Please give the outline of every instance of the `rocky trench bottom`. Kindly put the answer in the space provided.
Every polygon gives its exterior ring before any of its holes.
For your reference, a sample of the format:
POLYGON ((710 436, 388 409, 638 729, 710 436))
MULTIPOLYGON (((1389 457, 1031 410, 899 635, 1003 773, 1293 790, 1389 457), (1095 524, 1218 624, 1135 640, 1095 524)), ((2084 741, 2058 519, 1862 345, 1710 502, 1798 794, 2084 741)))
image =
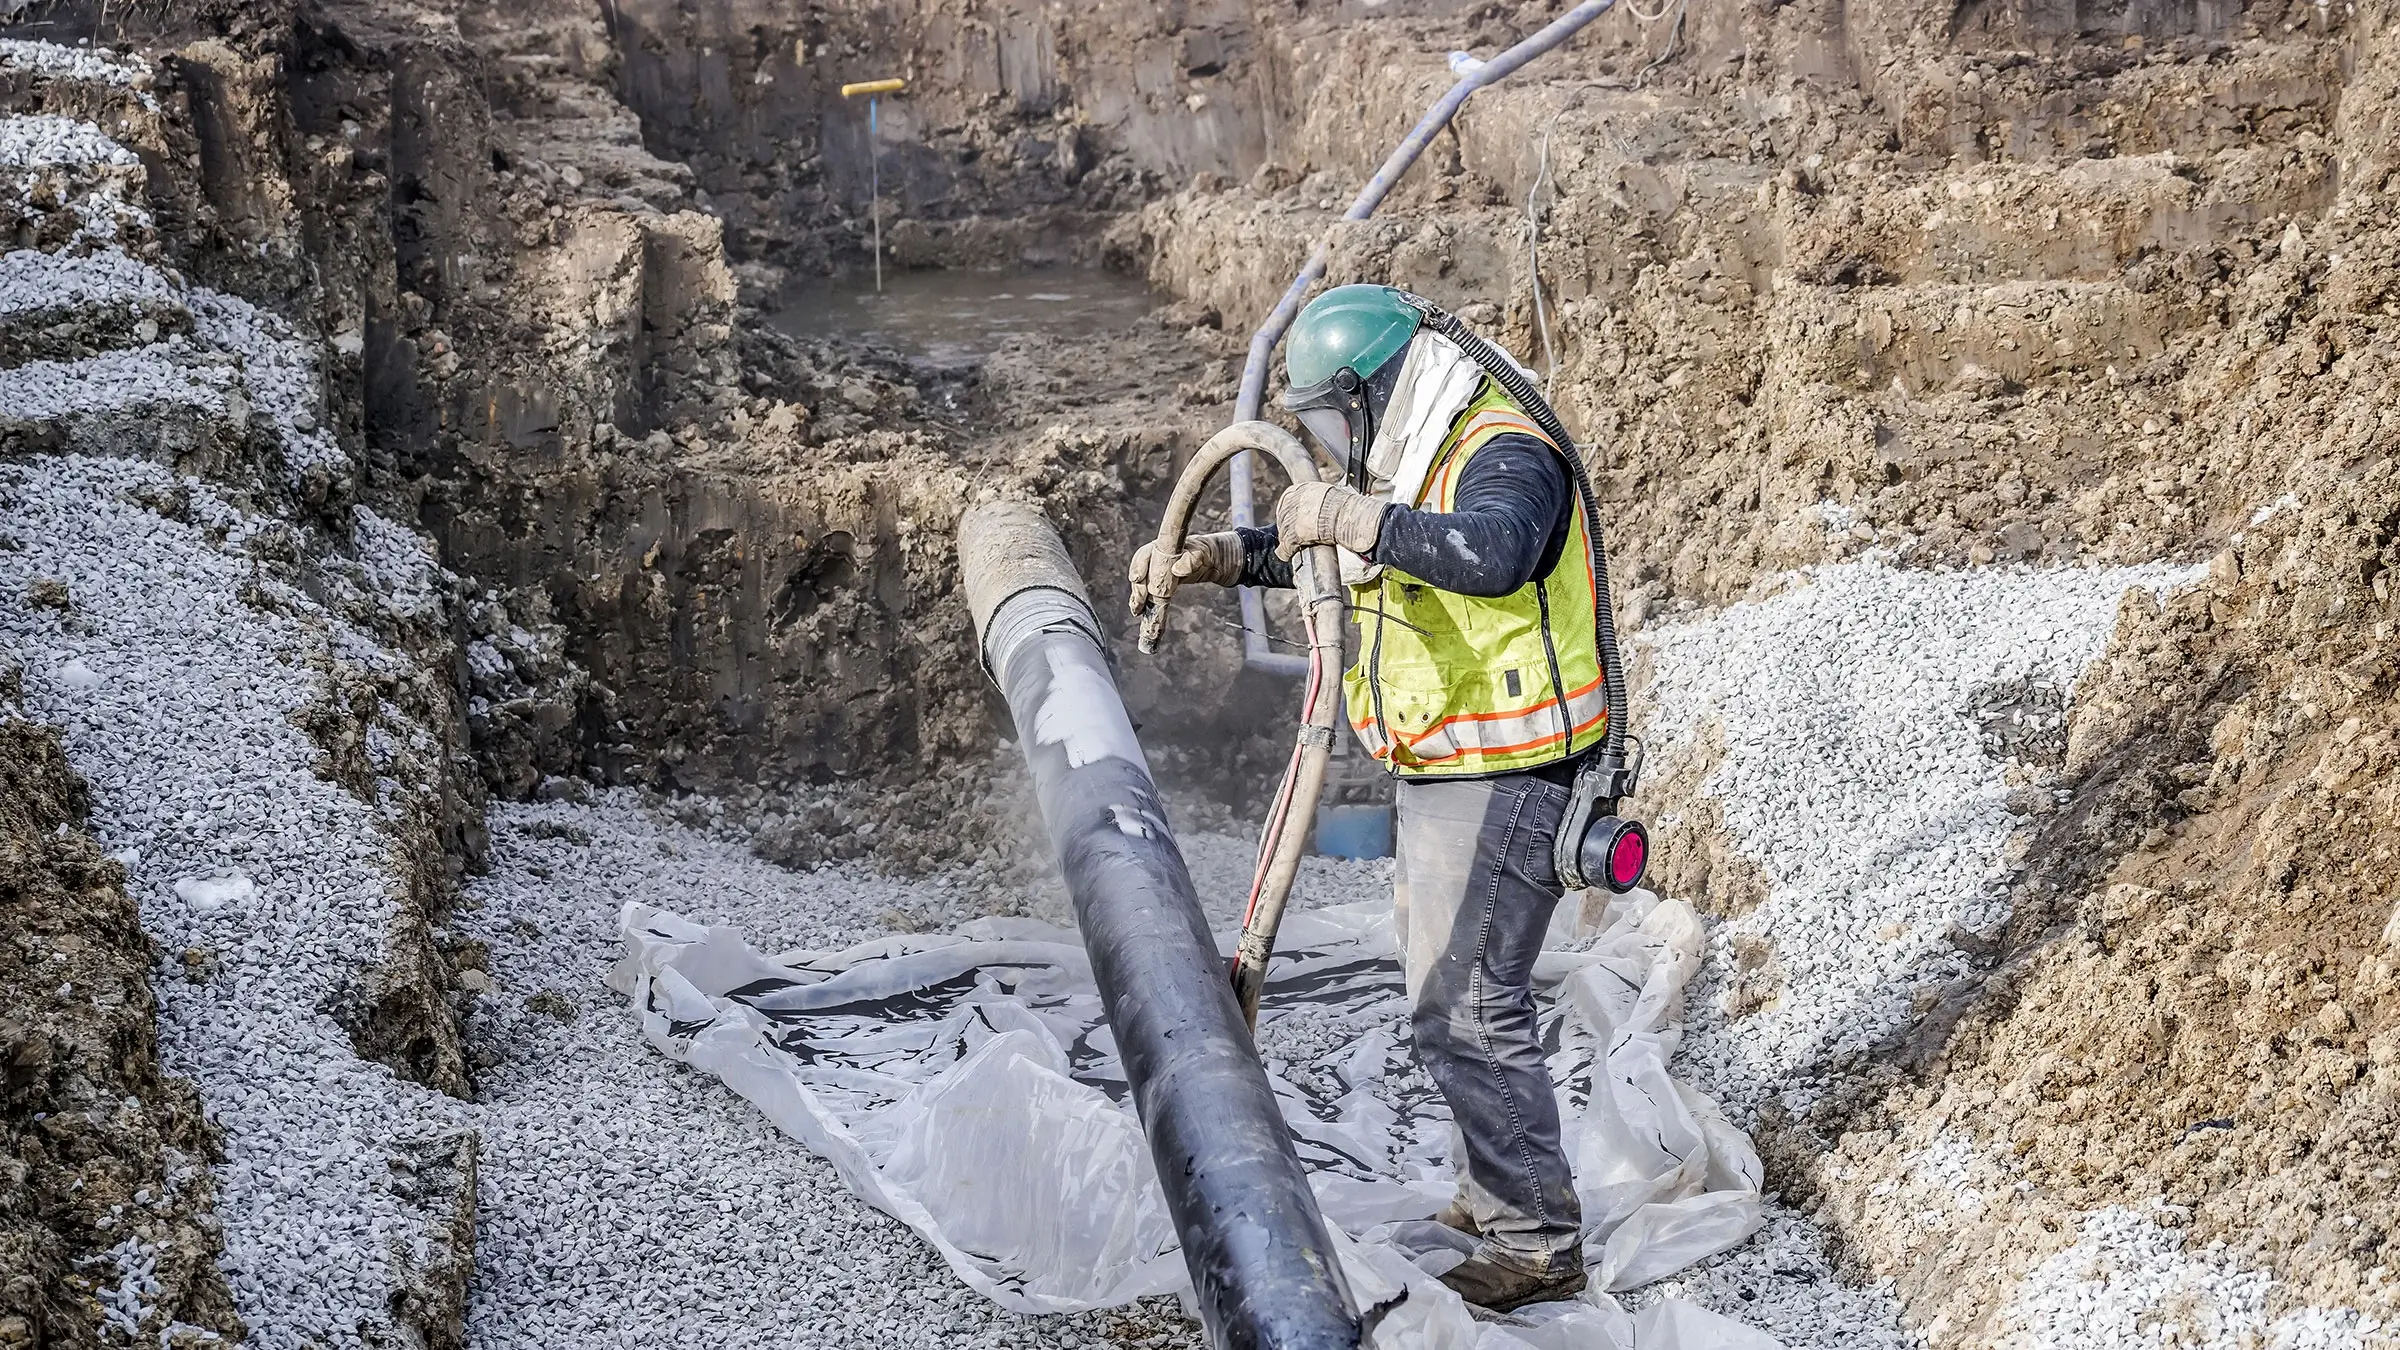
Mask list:
MULTIPOLYGON (((684 803, 674 817, 630 792, 493 808, 491 872, 471 883, 454 927, 486 949, 468 1040, 491 1056, 472 1103, 440 1095, 347 1056, 332 1009, 349 949, 381 941, 370 900, 392 882, 376 817, 397 810, 396 745, 369 745, 386 777, 364 798, 325 780, 299 723, 332 661, 369 666, 398 659, 305 594, 259 587, 250 545, 274 523, 144 461, 77 456, 8 466, 0 594, 63 585, 68 607, 12 610, 5 625, 31 715, 60 726, 70 759, 92 785, 94 835, 124 863, 146 927, 169 951, 207 952, 207 977, 160 984, 163 1062, 195 1079, 227 1142, 218 1177, 227 1275, 259 1345, 346 1342, 387 1313, 381 1261, 439 1262, 441 1229, 388 1182, 385 1137, 402 1120, 431 1159, 472 1133, 474 1266, 465 1325, 469 1344, 978 1345, 1197 1344, 1197 1330, 1166 1296, 1041 1318, 1009 1312, 945 1270, 932 1248, 846 1191, 839 1174, 715 1080, 660 1055, 608 975, 628 950, 624 911, 658 909, 739 932, 755 950, 834 949, 992 911, 1063 923, 1063 896, 967 876, 902 879, 863 861, 794 872, 760 860, 742 831, 684 803), (146 505, 180 486, 175 517, 146 505)), ((1805 1106, 1824 1064, 1903 1025, 1919 997, 1970 970, 1956 938, 2004 923, 2013 796, 2044 781, 1977 719, 1998 694, 2067 690, 2106 644, 2121 596, 2189 580, 2175 568, 1916 571, 1870 559, 1788 576, 1774 595, 1646 630, 1638 642, 1649 676, 1636 724, 1652 739, 1656 782, 1705 771, 1697 793, 1765 879, 1762 904, 1697 936, 1674 1069, 1745 1127, 1770 1099, 1805 1106), (1781 969, 1763 990, 1750 950, 1772 934, 1781 969)), ((2169 1343, 2332 1347, 2377 1331, 2337 1308, 2269 1314, 2269 1279, 2182 1244, 2158 1216, 2114 1208, 2089 1215, 2076 1246, 2033 1271, 2004 1306, 1998 1344, 2070 1346, 2169 1343)), ((1813 1224, 1769 1200, 1748 1241, 1616 1297, 1653 1332, 1636 1345, 1912 1345, 1889 1290, 1846 1283, 1813 1224), (1666 1315, 1686 1303, 1739 1320, 1681 1338, 1666 1315)), ((366 520, 357 578, 387 606, 424 592, 433 563, 418 542, 366 520)), ((1252 856, 1249 838, 1206 828, 1183 838, 1201 887, 1228 925, 1252 856)), ((1296 897, 1303 913, 1383 899, 1385 865, 1314 861, 1296 897)), ((1261 1046, 1286 1082, 1318 1076, 1355 1045, 1294 1034, 1268 1019, 1261 1046)), ((124 1252, 113 1292, 132 1325, 145 1322, 140 1251, 124 1252)), ((1487 1347, 1546 1342, 1541 1330, 1461 1323, 1487 1347)), ((1397 1099, 1409 1070, 1398 1054, 1354 1086, 1397 1099)), ((1625 1324, 1609 1321, 1558 1344, 1609 1345, 1625 1324)), ((1957 1204, 2009 1205, 2020 1192, 1966 1193, 1957 1204)))
MULTIPOLYGON (((318 421, 317 351, 267 314, 121 254, 108 241, 141 223, 124 190, 130 154, 86 124, 44 115, 0 122, 0 159, 51 176, 44 196, 71 204, 81 257, 17 251, 0 260, 0 328, 26 341, 0 376, 0 420, 58 430, 55 442, 0 463, 0 670, 19 715, 53 726, 90 795, 89 831, 116 862, 163 959, 155 985, 160 1063, 195 1085, 222 1146, 206 1171, 230 1300, 259 1346, 466 1344, 1100 1346, 1198 1343, 1171 1295, 1040 1317, 1009 1311, 948 1271, 935 1248, 852 1194, 840 1174, 716 1079, 661 1055, 610 974, 628 954, 627 908, 725 927, 760 952, 824 953, 1000 914, 1019 924, 1064 921, 1060 895, 971 875, 900 878, 866 860, 795 872, 759 859, 745 831, 695 798, 669 809, 629 791, 493 808, 491 862, 453 917, 482 1071, 472 1100, 425 1085, 459 1080, 458 1046, 365 1044, 378 1017, 360 965, 407 956, 418 860, 406 855, 442 735, 404 705, 419 662, 391 636, 435 610, 448 585, 422 537, 364 507, 298 524, 297 497, 351 466, 318 421), (356 730, 328 770, 328 721, 356 730)), ((1709 844, 1756 875, 1756 904, 1696 927, 1677 1005, 1659 1009, 1678 1075, 1745 1129, 1771 1108, 1805 1109, 1841 1058, 1876 1046, 1974 968, 1973 952, 2004 924, 2019 800, 2050 789, 2038 728, 1993 729, 1992 709, 2030 708, 2053 726, 2112 631, 2121 597, 2187 582, 2174 567, 1904 569, 1872 555, 1779 578, 1747 601, 1648 626, 1639 639, 1653 777, 1692 819, 1658 818, 1662 839, 1709 844)), ((2267 1275, 2183 1240, 2171 1213, 2111 1205, 2079 1216, 2075 1242, 2007 1279, 1982 1339, 2000 1346, 2336 1347, 2390 1336, 2343 1308, 2287 1307, 2267 1275)), ((1615 1295, 1631 1316, 1416 1326, 1416 1344, 1672 1346, 1896 1346, 1916 1343, 1890 1290, 1849 1281, 1813 1222, 1767 1197, 1741 1244, 1615 1295)), ((205 1345, 223 1333, 176 1321, 138 1191, 106 1218, 127 1235, 83 1268, 111 1339, 205 1345)), ((1921 1227, 2039 1201, 2033 1185, 1958 1133, 1905 1163, 1921 1227)), ((1261 1032, 1278 1077, 1398 1107, 1412 1091, 1403 1054, 1367 1073, 1294 1014, 1261 1032)), ((1249 838, 1206 826, 1182 835, 1204 895, 1231 908, 1252 860, 1249 838)), ((1390 879, 1381 866, 1316 862, 1300 882, 1302 915, 1380 902, 1390 879)), ((1560 933, 1571 955, 1612 940, 1602 931, 1560 933)), ((1002 746, 987 770, 1003 792, 1011 769, 1002 746)))

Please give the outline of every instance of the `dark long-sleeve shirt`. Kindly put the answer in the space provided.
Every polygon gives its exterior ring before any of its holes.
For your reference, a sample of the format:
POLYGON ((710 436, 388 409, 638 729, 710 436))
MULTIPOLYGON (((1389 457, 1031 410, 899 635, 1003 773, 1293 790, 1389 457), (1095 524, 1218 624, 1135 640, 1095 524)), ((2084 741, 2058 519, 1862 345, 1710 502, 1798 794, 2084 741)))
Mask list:
MULTIPOLYGON (((1558 453, 1535 437, 1506 433, 1485 444, 1470 460, 1456 489, 1453 511, 1443 513, 1393 506, 1383 516, 1380 538, 1369 558, 1439 589, 1486 598, 1505 596, 1550 570, 1565 545, 1575 491, 1558 453)), ((1293 586, 1291 564, 1275 557, 1276 529, 1243 528, 1244 560, 1242 584, 1281 588, 1293 586)))

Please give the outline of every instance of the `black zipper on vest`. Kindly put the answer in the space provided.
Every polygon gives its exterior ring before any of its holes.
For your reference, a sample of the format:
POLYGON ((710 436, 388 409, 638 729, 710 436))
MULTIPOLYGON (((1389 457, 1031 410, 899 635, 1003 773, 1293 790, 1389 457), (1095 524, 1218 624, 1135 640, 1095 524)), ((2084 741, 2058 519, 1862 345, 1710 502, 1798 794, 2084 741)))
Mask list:
POLYGON ((1562 756, 1572 753, 1573 723, 1554 642, 1546 586, 1548 577, 1544 576, 1531 583, 1536 595, 1541 622, 1541 633, 1562 729, 1562 756))
POLYGON ((1376 725, 1385 742, 1387 758, 1396 770, 1396 740, 1389 730, 1380 679, 1380 651, 1384 632, 1385 606, 1388 595, 1388 567, 1377 579, 1377 624, 1367 663, 1368 680, 1376 725))

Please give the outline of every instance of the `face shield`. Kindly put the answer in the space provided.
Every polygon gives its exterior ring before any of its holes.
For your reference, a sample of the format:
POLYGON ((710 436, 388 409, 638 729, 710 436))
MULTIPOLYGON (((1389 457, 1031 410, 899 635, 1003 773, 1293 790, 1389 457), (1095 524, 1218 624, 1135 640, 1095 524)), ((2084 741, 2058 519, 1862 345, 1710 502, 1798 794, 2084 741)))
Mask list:
POLYGON ((1309 407, 1295 410, 1298 419, 1328 457, 1338 462, 1346 463, 1350 454, 1350 435, 1347 418, 1341 410, 1328 407, 1309 407))
POLYGON ((1331 378, 1307 388, 1287 391, 1283 402, 1333 461, 1341 466, 1351 487, 1360 491, 1370 491, 1367 458, 1374 439, 1375 419, 1387 404, 1405 361, 1406 346, 1366 379, 1347 366, 1337 370, 1331 378))

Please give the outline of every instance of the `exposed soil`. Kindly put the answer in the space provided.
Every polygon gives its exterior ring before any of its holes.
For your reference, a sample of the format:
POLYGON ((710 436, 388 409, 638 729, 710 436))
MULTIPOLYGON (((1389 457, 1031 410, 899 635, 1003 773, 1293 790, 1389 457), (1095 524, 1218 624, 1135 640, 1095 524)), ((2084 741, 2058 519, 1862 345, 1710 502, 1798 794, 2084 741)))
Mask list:
POLYGON ((2085 689, 2067 765, 2076 795, 2035 830, 2007 959, 1980 992, 1929 1026, 1895 1065, 1864 1073, 1856 1111, 1830 1105, 1802 1133, 1837 1146, 1821 1158, 1795 1139, 1790 1184, 1904 1276, 1922 1316, 1967 1336, 2026 1266, 2073 1240, 2073 1216, 2107 1204, 2157 1198, 2201 1241, 2219 1240, 2284 1277, 2283 1300, 2391 1312, 2387 1246, 2399 1218, 2392 1181, 2400 1142, 2400 988, 2394 981, 2395 811, 2392 624, 2373 584, 2395 564, 2400 515, 2388 433, 2294 507, 2248 529, 2212 563, 2209 582, 2162 608, 2133 607, 2121 623, 2116 656, 2085 689), (2008 1164, 1993 1190, 2030 1182, 2035 1222, 2021 1209, 1927 1243, 1908 1198, 1871 1195, 1895 1161, 1931 1148, 1945 1132, 1971 1138, 2008 1164), (1916 1078, 1876 1091, 1898 1067, 1916 1078))
MULTIPOLYGON (((307 509, 331 520, 358 500, 427 528, 458 578, 433 619, 394 635, 449 684, 361 686, 312 722, 333 778, 371 792, 357 753, 382 702, 454 739, 427 752, 406 835, 426 865, 361 1048, 429 1083, 468 1090, 439 927, 457 871, 475 863, 480 795, 575 797, 597 782, 720 795, 778 860, 1027 866, 988 760, 999 731, 956 594, 949 538, 960 510, 993 494, 1041 501, 1104 596, 1181 461, 1227 416, 1248 329, 1328 229, 1335 281, 1391 280, 1450 304, 1544 368, 1602 483, 1626 625, 1762 593, 1784 571, 1877 550, 1910 566, 2206 561, 2205 584, 2123 615, 2111 654, 2056 718, 2058 692, 1995 691, 1983 718, 1999 754, 2029 764, 2009 929, 1961 936, 1987 972, 1927 1005, 1909 1034, 1838 1070, 1841 1090, 1765 1131, 1775 1181, 1834 1229, 1859 1272, 1892 1276, 1936 1344, 1983 1345, 2021 1272, 2073 1241, 2079 1214, 2154 1198, 2282 1280, 2277 1298, 2400 1314, 2388 1272, 2400 1106, 2394 568, 2399 567, 2400 11, 2368 3, 2070 7, 1728 3, 1613 15, 1545 63, 1479 96, 1374 221, 1333 225, 1357 185, 1445 83, 1450 48, 1490 55, 1543 17, 1485 6, 1120 5, 1096 14, 930 2, 891 16, 754 0, 216 3, 33 4, 13 32, 132 42, 163 55, 165 104, 44 92, 42 109, 101 121, 149 166, 137 246, 284 312, 330 352, 328 422, 363 454, 358 481, 317 483, 307 509), (1103 259, 1143 274, 1175 301, 1106 346, 1023 340, 963 369, 774 329, 759 310, 792 275, 860 261, 868 163, 861 111, 837 85, 890 73, 913 87, 880 108, 891 258, 908 266, 1103 259), (1960 1149, 2025 1206, 1923 1226, 1925 1156, 1960 1149), (1547 324, 1534 305, 1529 197, 1547 324)), ((1273 763, 1286 687, 1237 673, 1218 615, 1189 606, 1162 661, 1127 660, 1124 681, 1167 770, 1242 794, 1273 763)), ((1761 870, 1725 837, 1701 759, 1661 768, 1650 789, 1672 884, 1721 915, 1756 904, 1761 870)), ((7 362, 83 354, 90 334, 35 325, 7 362)), ((1742 1003, 1776 996, 1774 951, 1742 952, 1742 1003)), ((223 1297, 191 1283, 189 1322, 229 1328, 223 1297)), ((196 469, 240 453, 208 432, 189 451, 196 469)))
POLYGON ((50 729, 9 716, 0 720, 0 941, 0 1345, 86 1347, 135 1331, 163 1337, 171 1325, 238 1339, 243 1329, 217 1261, 223 1243, 210 1206, 216 1138, 189 1083, 161 1071, 157 1054, 151 974, 158 957, 123 886, 123 870, 84 833, 85 791, 50 729))

